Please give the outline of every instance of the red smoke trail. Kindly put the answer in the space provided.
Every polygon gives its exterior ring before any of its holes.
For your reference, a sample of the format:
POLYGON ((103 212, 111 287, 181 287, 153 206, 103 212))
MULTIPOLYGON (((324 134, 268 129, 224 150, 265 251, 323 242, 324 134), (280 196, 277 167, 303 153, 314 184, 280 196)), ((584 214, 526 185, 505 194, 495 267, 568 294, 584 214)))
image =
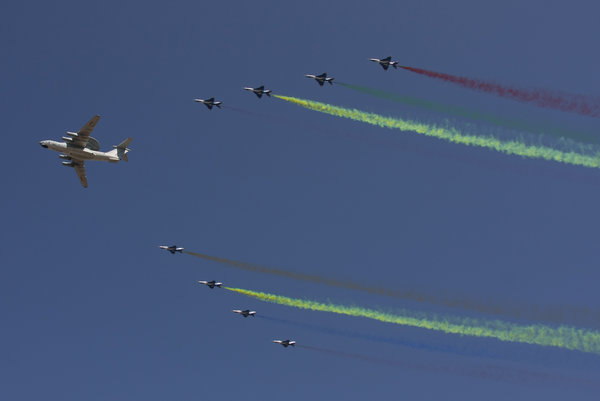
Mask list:
POLYGON ((542 89, 532 89, 530 90, 504 86, 500 84, 463 77, 417 68, 404 66, 399 67, 428 77, 435 78, 454 83, 463 87, 484 92, 489 93, 523 102, 533 103, 541 107, 556 109, 564 111, 573 112, 583 115, 595 117, 600 117, 600 98, 596 97, 577 94, 571 94, 555 91, 550 91, 542 89))

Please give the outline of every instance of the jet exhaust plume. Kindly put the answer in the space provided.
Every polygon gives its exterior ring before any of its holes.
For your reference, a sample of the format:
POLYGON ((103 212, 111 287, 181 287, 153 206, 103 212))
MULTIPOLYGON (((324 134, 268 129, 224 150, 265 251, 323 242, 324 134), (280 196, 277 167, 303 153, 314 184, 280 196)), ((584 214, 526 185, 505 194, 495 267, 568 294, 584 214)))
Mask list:
POLYGON ((600 154, 588 155, 572 151, 563 151, 540 145, 530 145, 514 140, 508 140, 504 141, 490 136, 480 136, 462 133, 458 129, 450 127, 444 127, 384 116, 355 109, 350 109, 314 101, 287 96, 273 95, 277 98, 303 107, 318 112, 362 122, 376 126, 404 131, 415 132, 419 134, 445 140, 453 143, 490 149, 510 155, 516 155, 529 158, 535 158, 580 166, 595 168, 600 167, 600 154))
POLYGON ((445 297, 439 294, 430 294, 408 289, 393 289, 370 285, 360 282, 355 282, 325 277, 317 275, 295 272, 283 269, 263 266, 184 250, 184 253, 198 258, 243 270, 265 274, 334 287, 365 292, 371 294, 410 301, 466 310, 480 313, 524 319, 531 319, 556 323, 565 323, 565 321, 581 321, 585 323, 600 321, 600 311, 594 311, 588 308, 553 306, 544 307, 536 305, 504 305, 488 303, 463 297, 449 296, 445 297))
POLYGON ((338 81, 337 84, 353 90, 380 98, 411 106, 455 116, 484 122, 495 126, 538 134, 550 135, 560 138, 568 138, 572 140, 596 144, 600 144, 600 136, 591 133, 579 132, 575 132, 572 130, 558 128, 554 126, 541 126, 524 121, 502 118, 492 115, 455 106, 397 94, 372 88, 338 81))
POLYGON ((238 288, 224 287, 228 290, 267 302, 307 310, 328 312, 350 316, 367 318, 383 322, 437 331, 445 333, 496 339, 502 341, 554 347, 600 355, 600 332, 566 326, 552 327, 540 324, 523 325, 497 320, 490 320, 444 316, 437 315, 430 317, 423 314, 415 314, 403 309, 399 315, 355 306, 349 306, 327 303, 295 298, 238 288))
POLYGON ((398 67, 418 74, 456 84, 462 87, 482 92, 494 94, 498 96, 524 102, 531 103, 543 108, 550 108, 568 112, 572 112, 587 116, 596 117, 600 117, 600 98, 592 96, 565 93, 557 91, 552 91, 544 89, 525 89, 508 86, 492 82, 447 74, 414 67, 403 66, 398 67))

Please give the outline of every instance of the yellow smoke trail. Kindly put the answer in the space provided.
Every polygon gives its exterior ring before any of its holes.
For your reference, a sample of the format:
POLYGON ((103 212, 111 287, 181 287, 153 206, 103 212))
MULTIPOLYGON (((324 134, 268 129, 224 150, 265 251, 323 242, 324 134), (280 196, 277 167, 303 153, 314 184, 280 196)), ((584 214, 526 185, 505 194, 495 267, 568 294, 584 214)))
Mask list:
POLYGON ((592 156, 572 151, 567 152, 540 145, 530 145, 516 141, 504 141, 491 137, 464 134, 453 128, 446 128, 412 121, 393 118, 354 109, 349 109, 310 100, 280 95, 272 95, 275 97, 301 106, 311 110, 387 128, 413 132, 458 144, 488 148, 502 153, 532 158, 537 158, 580 166, 591 167, 595 168, 600 167, 600 155, 596 154, 592 156))
POLYGON ((238 269, 272 275, 297 280, 363 292, 422 303, 427 303, 497 315, 509 316, 521 319, 525 318, 557 323, 565 323, 569 320, 573 324, 579 320, 587 324, 600 321, 600 309, 554 306, 552 307, 543 307, 536 305, 526 305, 514 303, 510 307, 497 304, 486 304, 482 301, 459 297, 444 297, 439 294, 429 294, 411 289, 393 289, 369 285, 364 282, 356 282, 317 275, 297 272, 238 261, 220 257, 188 251, 183 253, 202 259, 234 267, 238 269))
POLYGON ((482 321, 478 319, 466 318, 430 318, 421 316, 416 317, 403 310, 404 315, 392 314, 370 309, 354 306, 346 306, 288 297, 238 288, 224 287, 228 290, 267 302, 308 310, 328 312, 351 316, 368 318, 384 322, 439 331, 446 333, 498 339, 502 341, 523 343, 556 347, 596 354, 600 354, 600 332, 564 326, 556 328, 539 324, 522 325, 496 320, 482 321))

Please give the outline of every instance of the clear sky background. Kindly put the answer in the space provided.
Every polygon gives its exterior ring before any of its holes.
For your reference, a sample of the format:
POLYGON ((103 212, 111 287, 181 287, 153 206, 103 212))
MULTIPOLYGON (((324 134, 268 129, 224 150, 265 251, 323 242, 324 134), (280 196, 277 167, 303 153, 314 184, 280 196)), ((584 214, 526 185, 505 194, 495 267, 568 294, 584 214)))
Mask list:
POLYGON ((411 108, 334 85, 321 88, 302 74, 327 72, 339 80, 539 124, 595 133, 600 120, 541 108, 467 90, 401 70, 384 71, 367 58, 391 56, 403 64, 527 87, 540 87, 593 95, 600 93, 598 70, 599 6, 589 1, 417 1, 187 2, 4 2, 0 5, 2 166, 0 315, 1 319, 0 398, 8 400, 54 400, 341 399, 471 400, 558 399, 597 400, 598 390, 572 379, 600 380, 600 356, 551 348, 448 335, 372 321, 267 304, 226 291, 197 285, 197 280, 217 280, 233 286, 303 298, 367 306, 393 312, 399 308, 480 318, 473 312, 414 303, 233 269, 186 255, 171 255, 156 246, 176 244, 192 251, 301 272, 472 300, 476 303, 528 309, 534 304, 551 311, 590 309, 585 316, 564 315, 564 322, 599 330, 598 209, 600 202, 600 171, 500 154, 323 115, 271 98, 259 99, 240 88, 264 84, 278 93, 433 123, 443 123, 448 116, 411 108), (61 166, 56 153, 39 147, 41 139, 59 140, 66 130, 76 131, 96 113, 102 116, 93 133, 105 151, 132 135, 130 163, 87 162, 89 189, 82 188, 74 172, 61 166), (289 337, 302 344, 342 353, 356 353, 360 358, 302 348, 284 349, 270 340, 289 337), (209 110, 192 99, 213 97, 236 109, 209 110), (269 318, 244 319, 230 311, 248 307, 269 318), (395 341, 367 340, 365 336, 385 337, 395 341), (344 329, 356 336, 335 334, 344 329))

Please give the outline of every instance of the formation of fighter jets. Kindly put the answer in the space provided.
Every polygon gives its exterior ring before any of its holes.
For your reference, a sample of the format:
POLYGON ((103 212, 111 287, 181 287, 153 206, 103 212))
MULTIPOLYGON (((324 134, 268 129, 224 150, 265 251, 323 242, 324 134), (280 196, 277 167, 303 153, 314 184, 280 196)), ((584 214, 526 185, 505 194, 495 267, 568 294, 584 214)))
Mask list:
MULTIPOLYGON (((248 309, 235 309, 231 311, 246 318, 249 316, 255 317, 257 313, 256 311, 248 309)), ((200 284, 205 285, 211 289, 217 287, 221 288, 223 284, 222 282, 218 282, 215 280, 208 281, 200 280, 197 282, 200 284)), ((160 245, 159 248, 169 251, 173 254, 176 252, 182 252, 184 248, 180 248, 175 245, 169 246, 160 245)), ((295 346, 296 342, 292 340, 288 339, 286 340, 273 340, 273 342, 281 345, 286 348, 289 346, 295 346)))
MULTIPOLYGON (((334 77, 327 77, 327 73, 323 73, 319 75, 308 74, 304 75, 308 78, 314 79, 321 87, 327 82, 331 85, 333 85, 334 77)), ((265 89, 264 84, 256 88, 250 87, 243 87, 244 90, 252 92, 260 99, 264 95, 271 96, 272 90, 265 89)), ((379 63, 385 71, 391 66, 394 68, 398 68, 398 62, 395 61, 391 61, 391 56, 383 59, 370 58, 371 61, 379 63)), ((193 99, 197 102, 204 104, 211 111, 214 105, 221 109, 222 102, 216 101, 213 97, 205 100, 201 99, 193 99)), ((248 309, 244 310, 235 309, 233 312, 241 315, 245 318, 249 316, 255 316, 256 312, 248 309)), ((273 340, 274 343, 281 344, 285 349, 289 346, 295 346, 296 341, 288 339, 286 340, 273 340)), ((212 289, 216 287, 221 287, 222 283, 214 281, 198 281, 199 284, 205 285, 212 289)), ((174 245, 172 246, 160 246, 161 249, 167 250, 173 254, 176 252, 182 252, 184 248, 178 248, 174 245)))
MULTIPOLYGON (((326 72, 319 75, 309 74, 305 74, 305 77, 316 80, 316 82, 323 87, 326 82, 333 86, 334 77, 328 77, 326 72)), ((400 64, 396 61, 392 61, 390 56, 387 57, 382 59, 374 58, 370 58, 369 60, 380 64, 385 71, 391 66, 396 70, 400 64)), ((258 98, 262 98, 263 95, 271 96, 272 90, 266 89, 265 90, 264 85, 256 88, 250 87, 244 87, 243 89, 254 93, 258 98)), ((195 101, 205 104, 211 111, 214 106, 221 107, 222 102, 216 102, 213 97, 205 100, 201 99, 195 99, 195 101)))

